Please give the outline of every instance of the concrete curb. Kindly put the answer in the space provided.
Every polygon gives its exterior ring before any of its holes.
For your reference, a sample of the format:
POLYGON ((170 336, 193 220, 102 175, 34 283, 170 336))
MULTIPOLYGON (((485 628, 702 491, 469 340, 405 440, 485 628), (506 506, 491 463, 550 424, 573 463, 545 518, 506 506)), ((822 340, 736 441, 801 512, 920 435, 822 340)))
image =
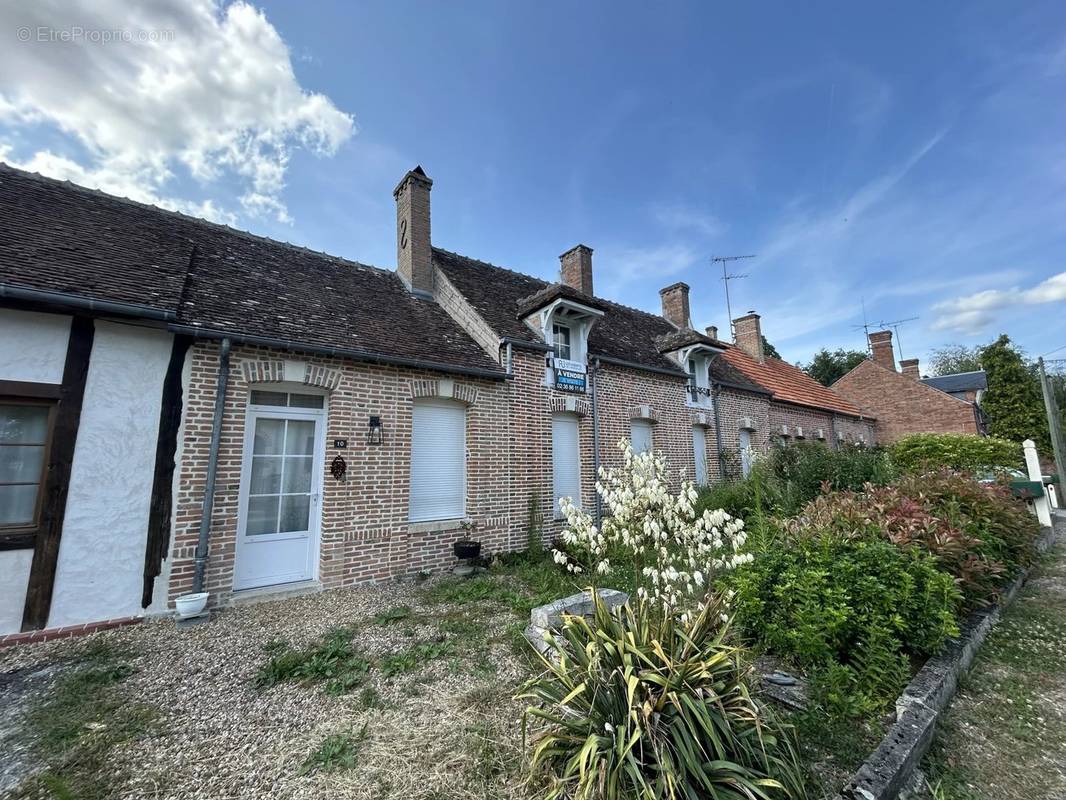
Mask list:
MULTIPOLYGON (((1002 595, 994 606, 976 611, 962 624, 959 638, 950 641, 937 655, 930 658, 907 686, 896 702, 896 722, 892 724, 879 744, 848 782, 839 796, 842 800, 895 800, 913 778, 915 770, 932 743, 938 718, 954 697, 959 679, 969 668, 988 633, 1028 579, 1031 568, 1021 573, 1002 595)), ((1043 528, 1035 543, 1038 553, 1048 552, 1058 536, 1066 536, 1066 516, 1055 515, 1052 528, 1043 528)))

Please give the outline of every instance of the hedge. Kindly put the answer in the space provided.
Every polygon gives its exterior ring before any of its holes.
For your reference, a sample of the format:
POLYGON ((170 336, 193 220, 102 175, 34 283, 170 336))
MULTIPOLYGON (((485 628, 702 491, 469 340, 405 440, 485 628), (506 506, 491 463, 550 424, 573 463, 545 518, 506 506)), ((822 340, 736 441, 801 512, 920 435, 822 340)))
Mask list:
POLYGON ((974 472, 1000 467, 1020 467, 1022 462, 1022 452, 1020 444, 1005 439, 963 434, 913 434, 899 440, 891 446, 891 454, 897 465, 905 471, 913 471, 921 469, 946 467, 955 470, 974 472))

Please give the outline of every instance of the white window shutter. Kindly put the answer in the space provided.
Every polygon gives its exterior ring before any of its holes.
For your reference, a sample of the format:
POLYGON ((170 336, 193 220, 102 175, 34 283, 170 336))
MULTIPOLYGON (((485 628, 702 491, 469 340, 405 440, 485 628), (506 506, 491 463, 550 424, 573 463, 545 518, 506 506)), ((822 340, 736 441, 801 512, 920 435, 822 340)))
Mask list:
POLYGON ((465 511, 466 408, 457 402, 433 400, 421 400, 416 402, 413 408, 409 513, 409 520, 413 522, 463 518, 465 511))
POLYGON ((578 508, 581 507, 579 422, 576 416, 568 414, 555 414, 552 419, 553 475, 554 513, 557 519, 560 515, 559 500, 564 497, 570 497, 578 508))
POLYGON ((652 450, 652 426, 650 422, 643 420, 633 420, 631 424, 631 440, 632 448, 635 454, 643 453, 652 450))
POLYGON ((693 442, 695 465, 695 481, 697 485, 706 485, 708 481, 707 474, 706 438, 704 428, 699 426, 693 426, 693 442))

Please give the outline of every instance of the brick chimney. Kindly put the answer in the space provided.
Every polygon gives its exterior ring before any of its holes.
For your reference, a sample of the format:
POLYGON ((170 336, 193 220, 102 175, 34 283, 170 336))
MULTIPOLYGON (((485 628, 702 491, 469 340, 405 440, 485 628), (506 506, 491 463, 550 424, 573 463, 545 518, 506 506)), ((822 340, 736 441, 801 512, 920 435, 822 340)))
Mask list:
POLYGON ((870 332, 868 338, 873 360, 882 366, 892 371, 896 371, 896 367, 892 339, 892 332, 888 330, 870 332))
POLYGON ((748 314, 733 321, 734 329, 734 342, 738 347, 760 363, 765 362, 761 331, 760 316, 752 310, 748 314))
POLYGON ((432 297, 434 288, 434 274, 432 262, 430 214, 430 193, 433 183, 420 166, 416 166, 403 177, 394 191, 397 214, 397 273, 414 294, 432 297))
POLYGON ((592 249, 583 244, 579 244, 560 255, 561 271, 561 282, 580 291, 589 296, 593 296, 592 249))
POLYGON ((660 290, 662 316, 679 329, 684 330, 691 329, 689 298, 690 287, 685 282, 678 282, 660 290))
POLYGON ((707 326, 705 330, 708 337, 717 340, 718 336, 718 331, 717 326, 711 325, 707 326))
POLYGON ((919 359, 914 358, 912 359, 904 359, 899 362, 901 373, 916 380, 920 380, 919 359))

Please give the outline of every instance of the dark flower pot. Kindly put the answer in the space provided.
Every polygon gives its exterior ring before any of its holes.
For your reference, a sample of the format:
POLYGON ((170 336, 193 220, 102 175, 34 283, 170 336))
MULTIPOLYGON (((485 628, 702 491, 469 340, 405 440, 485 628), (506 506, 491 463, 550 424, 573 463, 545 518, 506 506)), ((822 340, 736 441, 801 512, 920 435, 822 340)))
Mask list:
POLYGON ((465 560, 475 559, 479 556, 481 549, 481 543, 476 541, 468 540, 458 540, 453 545, 453 550, 455 555, 458 559, 465 560))

